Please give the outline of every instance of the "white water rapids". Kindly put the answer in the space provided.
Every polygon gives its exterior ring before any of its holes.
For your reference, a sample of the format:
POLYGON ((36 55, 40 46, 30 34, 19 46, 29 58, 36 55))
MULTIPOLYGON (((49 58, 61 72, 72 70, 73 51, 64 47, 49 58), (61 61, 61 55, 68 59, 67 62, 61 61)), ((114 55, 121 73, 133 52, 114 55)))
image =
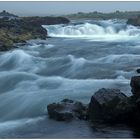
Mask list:
POLYGON ((127 25, 123 23, 121 23, 117 20, 110 20, 106 21, 100 21, 91 23, 89 22, 85 22, 78 24, 62 25, 51 25, 47 26, 47 25, 42 26, 48 30, 48 34, 53 37, 65 37, 70 38, 68 37, 77 38, 90 38, 98 41, 102 39, 103 40, 108 40, 125 39, 132 39, 139 36, 140 34, 140 30, 136 27, 129 25, 127 25))
POLYGON ((54 102, 58 102, 65 98, 81 101, 85 103, 89 103, 90 99, 94 92, 101 88, 118 88, 126 94, 131 96, 131 92, 129 84, 131 76, 137 75, 135 71, 139 66, 140 58, 140 29, 131 25, 127 25, 125 21, 115 20, 87 21, 78 22, 76 21, 67 25, 43 25, 43 27, 47 29, 48 35, 52 37, 45 40, 30 40, 26 45, 7 52, 1 52, 0 55, 0 137, 3 138, 68 138, 99 138, 101 134, 104 137, 134 137, 132 131, 127 128, 115 128, 103 127, 100 129, 97 128, 91 131, 91 127, 86 122, 80 121, 74 121, 70 123, 62 123, 49 120, 47 116, 47 104, 54 102))

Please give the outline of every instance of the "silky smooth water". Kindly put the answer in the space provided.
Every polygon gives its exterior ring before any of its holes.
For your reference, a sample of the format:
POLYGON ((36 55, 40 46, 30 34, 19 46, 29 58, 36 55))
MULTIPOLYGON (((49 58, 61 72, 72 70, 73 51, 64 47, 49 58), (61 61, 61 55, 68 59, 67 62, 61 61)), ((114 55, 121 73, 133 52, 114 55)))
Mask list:
POLYGON ((138 137, 139 132, 126 126, 115 126, 95 125, 91 126, 90 122, 76 120, 69 122, 57 122, 49 119, 46 106, 50 103, 54 102, 58 102, 65 98, 77 100, 85 103, 89 103, 90 99, 94 92, 101 88, 115 88, 119 89, 127 95, 131 96, 130 80, 133 75, 138 75, 135 71, 139 66, 140 58, 140 29, 131 25, 127 25, 125 20, 107 20, 93 21, 74 21, 67 25, 43 25, 43 27, 47 29, 49 36, 53 37, 45 40, 31 40, 25 45, 16 49, 6 52, 1 52, 0 55, 0 128, 0 138, 129 138, 138 137))

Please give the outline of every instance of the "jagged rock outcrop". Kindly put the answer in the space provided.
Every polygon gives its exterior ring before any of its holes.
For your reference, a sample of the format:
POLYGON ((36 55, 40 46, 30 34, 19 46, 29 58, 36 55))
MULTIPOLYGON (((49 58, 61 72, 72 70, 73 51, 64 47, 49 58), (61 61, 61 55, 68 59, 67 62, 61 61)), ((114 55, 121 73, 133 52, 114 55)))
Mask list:
POLYGON ((22 17, 24 18, 19 17, 21 18, 10 19, 10 20, 6 18, 0 18, 0 51, 4 51, 13 48, 14 44, 14 43, 25 42, 26 40, 39 38, 41 39, 45 39, 48 37, 47 34, 47 30, 42 27, 42 25, 47 25, 62 24, 66 24, 70 22, 69 20, 63 17, 22 17))

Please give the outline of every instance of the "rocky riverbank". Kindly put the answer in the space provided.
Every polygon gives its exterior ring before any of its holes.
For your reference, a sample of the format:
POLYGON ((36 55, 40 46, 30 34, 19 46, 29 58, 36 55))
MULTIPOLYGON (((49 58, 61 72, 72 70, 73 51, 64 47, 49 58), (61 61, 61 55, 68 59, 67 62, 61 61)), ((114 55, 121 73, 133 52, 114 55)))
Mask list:
MULTIPOLYGON (((0 51, 5 51, 10 49, 13 48, 15 43, 19 43, 26 42, 26 40, 39 38, 41 39, 45 39, 48 37, 47 34, 47 30, 42 27, 42 25, 47 25, 62 24, 66 24, 70 22, 67 18, 61 17, 20 17, 12 18, 5 16, 7 17, 0 18, 0 51)), ((8 12, 2 12, 10 16, 11 14, 6 13, 8 12)))
POLYGON ((64 100, 59 103, 55 103, 47 105, 48 113, 50 118, 59 121, 69 121, 75 118, 80 119, 87 120, 93 122, 105 123, 110 124, 125 124, 133 126, 139 126, 140 124, 140 76, 135 76, 131 78, 131 82, 130 85, 132 89, 132 96, 128 97, 118 89, 106 89, 104 88, 99 90, 92 96, 89 104, 88 105, 84 105, 84 104, 80 102, 67 99, 64 100))

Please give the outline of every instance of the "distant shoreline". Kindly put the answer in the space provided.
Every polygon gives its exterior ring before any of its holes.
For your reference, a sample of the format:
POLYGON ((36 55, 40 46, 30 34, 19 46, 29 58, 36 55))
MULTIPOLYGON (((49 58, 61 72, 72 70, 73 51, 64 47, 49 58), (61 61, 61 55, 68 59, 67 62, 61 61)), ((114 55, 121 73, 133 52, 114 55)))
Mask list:
POLYGON ((122 11, 116 10, 118 11, 107 13, 106 13, 95 11, 87 13, 81 12, 80 12, 73 14, 66 14, 61 16, 63 16, 70 19, 106 19, 104 20, 111 19, 115 19, 113 18, 122 19, 136 18, 140 15, 140 11, 122 11))

